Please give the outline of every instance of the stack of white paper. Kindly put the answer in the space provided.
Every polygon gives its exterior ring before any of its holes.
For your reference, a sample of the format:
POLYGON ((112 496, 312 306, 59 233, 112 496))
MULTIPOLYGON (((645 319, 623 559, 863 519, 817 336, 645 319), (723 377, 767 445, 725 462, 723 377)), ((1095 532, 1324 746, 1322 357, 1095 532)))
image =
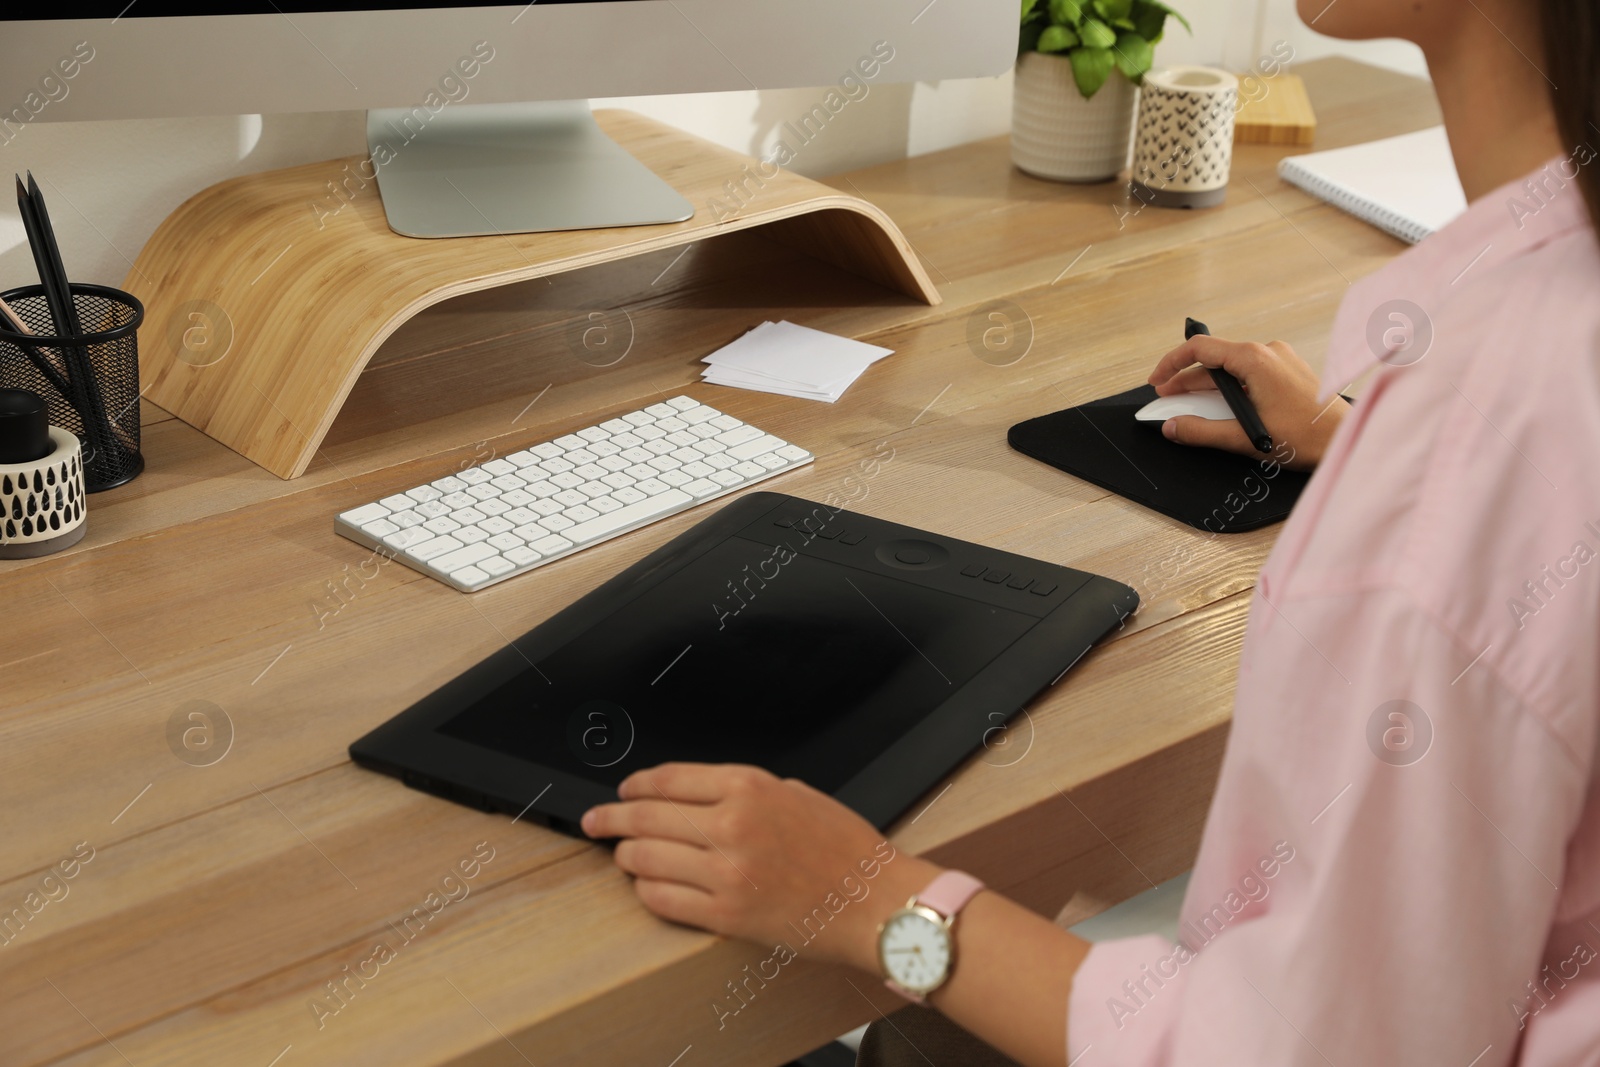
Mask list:
POLYGON ((833 403, 874 362, 893 351, 783 321, 767 321, 702 360, 710 366, 703 371, 703 380, 711 383, 833 403))

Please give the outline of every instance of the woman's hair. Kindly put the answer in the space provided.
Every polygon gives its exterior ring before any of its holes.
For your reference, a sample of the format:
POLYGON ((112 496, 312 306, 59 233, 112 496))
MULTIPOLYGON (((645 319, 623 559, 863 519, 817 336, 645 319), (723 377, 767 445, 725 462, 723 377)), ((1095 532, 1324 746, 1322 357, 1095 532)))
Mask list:
POLYGON ((1576 151, 1578 145, 1588 145, 1588 152, 1578 155, 1574 162, 1588 161, 1579 169, 1577 178, 1593 224, 1600 230, 1600 159, 1594 156, 1600 145, 1600 61, 1600 5, 1594 0, 1540 0, 1540 15, 1548 80, 1552 83, 1551 98, 1562 140, 1569 151, 1576 151))

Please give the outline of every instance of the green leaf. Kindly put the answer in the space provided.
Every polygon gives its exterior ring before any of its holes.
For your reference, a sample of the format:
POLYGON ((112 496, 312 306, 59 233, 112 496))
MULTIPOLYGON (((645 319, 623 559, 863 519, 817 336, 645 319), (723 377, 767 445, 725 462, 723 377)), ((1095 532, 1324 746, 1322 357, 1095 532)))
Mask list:
POLYGON ((1021 0, 1021 21, 1025 23, 1033 13, 1037 4, 1037 0, 1021 0))
POLYGON ((1116 28, 1132 32, 1137 32, 1137 27, 1130 18, 1118 18, 1110 21, 1111 25, 1116 28))
POLYGON ((1132 8, 1130 16, 1134 22, 1136 31, 1147 40, 1154 42, 1162 36, 1166 19, 1169 14, 1176 18, 1192 34, 1192 28, 1185 18, 1160 0, 1133 0, 1132 8))
POLYGON ((1108 48, 1081 47, 1069 53, 1069 59, 1073 69, 1074 79, 1081 95, 1086 99, 1092 97, 1102 86, 1114 67, 1113 52, 1108 48))
POLYGON ((1116 43, 1116 33, 1104 23, 1095 18, 1086 18, 1079 30, 1079 36, 1086 47, 1101 49, 1108 49, 1116 43))
POLYGON ((1081 0, 1049 0, 1049 15, 1051 22, 1055 24, 1075 27, 1083 19, 1083 14, 1081 0))
POLYGON ((1019 36, 1019 55, 1036 50, 1045 25, 1041 22, 1036 20, 1022 25, 1019 36))
POLYGON ((1113 50, 1115 67, 1134 84, 1139 84, 1144 73, 1149 70, 1153 62, 1153 45, 1138 34, 1129 32, 1119 35, 1113 50))
POLYGON ((1068 27, 1057 25, 1051 25, 1045 29, 1038 39, 1037 48, 1040 52, 1055 53, 1063 52, 1076 46, 1080 43, 1077 35, 1068 27))
POLYGON ((1098 13, 1104 20, 1109 22, 1119 18, 1125 18, 1129 16, 1132 6, 1132 0, 1093 0, 1093 5, 1098 13))

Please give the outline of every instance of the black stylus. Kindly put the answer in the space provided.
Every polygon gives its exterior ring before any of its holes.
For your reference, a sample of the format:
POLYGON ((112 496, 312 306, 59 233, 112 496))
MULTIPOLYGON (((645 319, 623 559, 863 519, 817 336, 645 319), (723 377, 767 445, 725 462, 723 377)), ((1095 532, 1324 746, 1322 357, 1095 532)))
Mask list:
MULTIPOLYGON (((1237 378, 1223 368, 1215 367, 1207 370, 1231 410, 1255 448, 1261 452, 1270 454, 1273 450, 1273 442, 1258 413, 1237 378)), ((1197 335, 1210 335, 1206 325, 1192 318, 1185 318, 1185 340, 1197 335)))

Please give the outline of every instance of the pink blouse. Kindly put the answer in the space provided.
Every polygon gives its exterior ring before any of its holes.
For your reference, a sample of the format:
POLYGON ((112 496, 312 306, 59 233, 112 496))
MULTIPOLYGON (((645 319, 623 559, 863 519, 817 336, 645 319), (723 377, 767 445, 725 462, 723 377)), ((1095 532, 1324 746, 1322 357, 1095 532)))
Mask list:
POLYGON ((1600 254, 1574 174, 1594 156, 1563 159, 1479 199, 1459 219, 1349 289, 1335 321, 1321 389, 1324 401, 1375 363, 1383 364, 1344 422, 1278 540, 1256 586, 1241 662, 1231 736, 1181 917, 1179 945, 1152 936, 1095 944, 1078 974, 1069 1000, 1068 1059, 1078 1067, 1170 1065, 1529 1067, 1600 1065, 1600 781, 1595 774, 1600 718, 1600 254))

